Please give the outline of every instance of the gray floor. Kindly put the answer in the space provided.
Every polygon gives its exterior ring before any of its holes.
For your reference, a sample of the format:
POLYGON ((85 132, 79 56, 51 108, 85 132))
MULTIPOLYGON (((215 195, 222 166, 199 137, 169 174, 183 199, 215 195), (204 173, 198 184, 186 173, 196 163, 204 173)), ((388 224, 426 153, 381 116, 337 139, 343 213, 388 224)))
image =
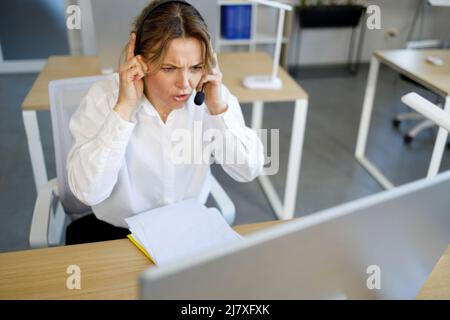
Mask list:
MULTIPOLYGON (((353 156, 367 75, 367 66, 363 66, 356 77, 343 76, 299 79, 299 83, 310 94, 310 100, 296 209, 296 216, 301 216, 382 191, 375 181, 358 165, 353 156)), ((0 170, 0 252, 27 249, 33 206, 36 197, 20 106, 37 75, 0 75, 0 151, 2 162, 0 170)), ((411 146, 405 146, 400 133, 391 126, 391 119, 398 113, 406 110, 399 100, 401 95, 416 88, 398 78, 397 74, 386 68, 381 68, 374 113, 369 140, 368 155, 395 184, 402 184, 425 176, 433 147, 435 130, 428 130, 422 133, 411 146)), ((275 217, 257 182, 242 184, 235 182, 218 167, 214 167, 213 171, 236 205, 237 211, 236 224, 240 224, 271 220, 275 217)), ((287 160, 289 150, 293 105, 288 103, 270 104, 265 107, 264 128, 280 128, 280 172, 271 178, 279 194, 283 195, 287 160)), ((49 112, 42 112, 38 115, 49 177, 55 176, 49 112)), ((251 105, 242 105, 248 125, 251 117, 251 105)), ((446 150, 441 170, 450 168, 449 156, 446 150)), ((418 91, 431 99, 435 97, 419 89, 418 91)), ((404 132, 408 128, 407 124, 400 129, 404 132)))

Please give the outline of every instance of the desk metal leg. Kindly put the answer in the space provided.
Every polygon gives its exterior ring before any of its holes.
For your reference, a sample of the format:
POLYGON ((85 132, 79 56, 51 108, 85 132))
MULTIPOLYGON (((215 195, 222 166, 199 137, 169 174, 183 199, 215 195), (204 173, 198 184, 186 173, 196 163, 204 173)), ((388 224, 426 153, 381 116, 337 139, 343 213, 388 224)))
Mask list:
POLYGON ((378 77, 379 69, 379 61, 374 57, 372 57, 370 67, 368 78, 363 105, 360 123, 358 134, 355 157, 359 158, 363 157, 365 153, 366 146, 370 124, 371 117, 375 95, 378 77))
MULTIPOLYGON (((448 135, 448 132, 444 128, 440 127, 438 133, 435 143, 428 171, 427 178, 430 178, 438 174, 442 159, 448 135)), ((446 100, 444 110, 447 114, 450 114, 450 97, 446 97, 446 100)))
POLYGON ((36 111, 23 111, 23 118, 26 135, 27 137, 28 147, 30 155, 34 179, 37 193, 40 188, 46 184, 48 180, 42 146, 37 118, 36 111))
MULTIPOLYGON (((268 176, 264 173, 257 178, 269 202, 277 217, 281 219, 282 214, 283 210, 283 206, 279 197, 268 176)), ((258 130, 262 128, 263 115, 264 107, 263 102, 259 101, 255 101, 253 104, 251 126, 253 130, 258 130)))
POLYGON ((287 173, 287 179, 285 191, 284 208, 282 219, 292 219, 294 216, 298 185, 303 146, 308 106, 308 100, 297 100, 295 103, 294 119, 293 119, 291 140, 287 173))
POLYGON ((263 102, 259 101, 257 101, 253 103, 252 114, 251 126, 253 130, 258 130, 262 128, 262 124, 263 116, 264 106, 263 102))
POLYGON ((365 157, 365 154, 370 124, 378 77, 380 61, 376 57, 372 57, 370 67, 362 111, 359 129, 355 154, 355 157, 360 164, 369 172, 380 185, 386 189, 390 189, 395 186, 382 174, 380 170, 365 157))
MULTIPOLYGON (((274 211, 278 218, 284 220, 293 218, 295 209, 301 161, 308 104, 308 100, 297 100, 295 103, 294 117, 292 127, 292 132, 287 172, 287 177, 285 191, 284 202, 282 203, 268 176, 264 175, 259 176, 258 179, 274 211)), ((252 124, 252 128, 256 130, 261 128, 263 113, 263 102, 254 102, 253 107, 252 124)))
MULTIPOLYGON (((268 176, 263 173, 263 174, 258 177, 258 180, 272 208, 279 219, 283 211, 283 206, 279 197, 268 176)), ((258 130, 262 128, 264 106, 263 102, 259 101, 255 101, 253 104, 251 125, 253 130, 258 130)))

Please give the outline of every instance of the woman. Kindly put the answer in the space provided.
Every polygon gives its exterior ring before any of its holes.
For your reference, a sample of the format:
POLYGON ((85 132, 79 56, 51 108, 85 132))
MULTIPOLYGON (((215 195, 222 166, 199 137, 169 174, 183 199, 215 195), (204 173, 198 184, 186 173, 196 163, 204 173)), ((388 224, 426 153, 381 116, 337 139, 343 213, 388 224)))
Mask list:
MULTIPOLYGON (((106 240, 125 237, 128 232, 125 218, 143 211, 191 198, 197 198, 201 203, 205 203, 209 192, 210 161, 174 162, 173 145, 180 132, 194 133, 200 127, 202 134, 211 129, 214 134, 195 136, 185 140, 206 147, 215 141, 226 141, 213 147, 207 157, 222 160, 227 153, 232 152, 243 161, 221 161, 222 167, 231 177, 240 182, 251 181, 261 173, 264 161, 262 143, 253 131, 246 127, 238 101, 222 83, 222 75, 213 52, 207 27, 202 17, 194 7, 181 1, 152 1, 137 17, 126 50, 126 60, 120 65, 119 72, 93 85, 71 120, 70 129, 75 141, 67 160, 69 187, 79 200, 92 208, 94 215, 87 216, 73 222, 67 229, 66 244, 106 240), (194 104, 195 93, 204 89, 205 101, 200 107, 194 104)), ((199 149, 193 149, 197 156, 199 149)), ((183 151, 189 155, 189 150, 183 151)))

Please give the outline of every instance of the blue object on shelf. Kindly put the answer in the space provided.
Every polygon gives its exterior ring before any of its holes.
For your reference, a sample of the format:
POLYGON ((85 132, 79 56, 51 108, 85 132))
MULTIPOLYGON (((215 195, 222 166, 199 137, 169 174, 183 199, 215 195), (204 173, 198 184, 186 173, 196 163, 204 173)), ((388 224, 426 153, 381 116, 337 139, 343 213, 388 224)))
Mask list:
POLYGON ((221 7, 221 34, 223 38, 228 39, 249 39, 251 31, 251 15, 252 5, 229 5, 221 7))

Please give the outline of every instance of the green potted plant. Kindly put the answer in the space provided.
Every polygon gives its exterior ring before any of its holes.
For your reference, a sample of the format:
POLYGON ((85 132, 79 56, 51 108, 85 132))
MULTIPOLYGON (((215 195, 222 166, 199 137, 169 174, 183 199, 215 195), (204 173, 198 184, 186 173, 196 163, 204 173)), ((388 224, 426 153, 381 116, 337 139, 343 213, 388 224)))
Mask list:
POLYGON ((367 5, 365 1, 357 0, 301 0, 297 8, 300 26, 303 28, 329 28, 350 27, 354 28, 358 25, 361 18, 366 9, 367 5))

